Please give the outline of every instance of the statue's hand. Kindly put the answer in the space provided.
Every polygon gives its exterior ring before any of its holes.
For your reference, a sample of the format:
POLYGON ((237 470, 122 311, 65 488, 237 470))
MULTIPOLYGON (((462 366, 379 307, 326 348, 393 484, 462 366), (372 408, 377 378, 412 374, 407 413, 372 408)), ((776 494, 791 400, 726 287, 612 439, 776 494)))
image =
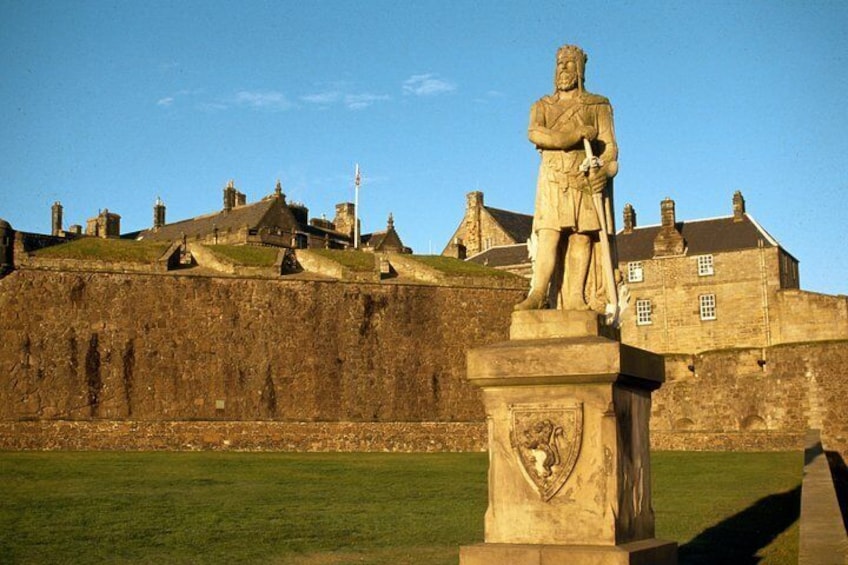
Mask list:
POLYGON ((596 128, 592 126, 588 125, 579 126, 578 130, 581 138, 584 138, 590 141, 592 141, 596 139, 598 133, 596 128))
POLYGON ((602 166, 602 167, 589 168, 588 182, 592 192, 595 193, 599 193, 603 191, 606 186, 608 178, 606 168, 602 166))

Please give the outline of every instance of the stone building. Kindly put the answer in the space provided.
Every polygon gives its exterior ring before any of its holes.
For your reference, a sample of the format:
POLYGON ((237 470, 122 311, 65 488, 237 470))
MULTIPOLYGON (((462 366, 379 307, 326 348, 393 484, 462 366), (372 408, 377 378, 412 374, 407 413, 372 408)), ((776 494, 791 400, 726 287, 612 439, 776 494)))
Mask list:
MULTIPOLYGON (((624 227, 616 234, 619 270, 630 291, 629 307, 623 316, 622 339, 629 344, 660 353, 691 353, 731 347, 762 347, 791 342, 842 339, 848 334, 848 297, 832 296, 800 290, 798 261, 747 212, 742 194, 737 191, 732 198, 732 215, 708 219, 678 221, 674 201, 668 198, 661 202, 661 225, 637 227, 635 210, 628 203, 623 210, 624 227)), ((468 194, 465 217, 442 254, 457 256, 467 242, 474 243, 465 260, 529 277, 532 269, 525 241, 532 227, 532 216, 485 207, 481 192, 468 194), (505 235, 514 225, 527 227, 511 244, 505 235)))
POLYGON ((637 227, 635 210, 629 204, 624 207, 624 226, 616 235, 620 272, 630 291, 630 307, 623 317, 622 340, 631 345, 661 353, 690 353, 727 348, 764 347, 794 341, 810 341, 841 338, 848 334, 845 297, 821 295, 800 290, 798 261, 746 211, 743 195, 737 191, 732 198, 732 215, 701 220, 677 221, 674 200, 667 198, 661 202, 661 225, 637 227), (807 330, 800 334, 791 328, 806 320, 807 330), (817 302, 825 302, 828 306, 816 307, 817 302), (829 318, 834 323, 820 323, 829 318), (831 316, 822 317, 827 310, 831 316))
POLYGON ((442 253, 443 256, 450 256, 529 276, 529 264, 526 243, 531 233, 533 216, 495 208, 484 205, 484 194, 478 190, 467 194, 465 215, 442 253))
MULTIPOLYGON (((244 194, 230 181, 223 191, 223 208, 217 212, 171 223, 165 223, 166 206, 158 197, 153 212, 154 222, 152 227, 132 235, 141 240, 195 241, 208 244, 251 245, 296 248, 323 248, 344 249, 354 247, 354 226, 355 209, 353 203, 343 203, 336 206, 336 216, 332 221, 325 218, 308 218, 308 210, 303 204, 287 201, 279 180, 273 193, 256 202, 248 203, 244 194)), ((402 244, 391 220, 387 231, 360 235, 361 242, 372 241, 378 245, 362 245, 363 250, 412 252, 402 244)))

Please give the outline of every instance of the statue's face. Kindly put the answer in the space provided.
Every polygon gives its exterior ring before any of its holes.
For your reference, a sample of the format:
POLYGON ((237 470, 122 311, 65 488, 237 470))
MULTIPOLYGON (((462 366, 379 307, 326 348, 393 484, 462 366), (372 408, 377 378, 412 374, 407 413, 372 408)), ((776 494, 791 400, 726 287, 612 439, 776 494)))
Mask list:
POLYGON ((579 77, 578 72, 577 62, 570 58, 559 56, 557 60, 556 87, 558 91, 568 91, 577 87, 579 77))

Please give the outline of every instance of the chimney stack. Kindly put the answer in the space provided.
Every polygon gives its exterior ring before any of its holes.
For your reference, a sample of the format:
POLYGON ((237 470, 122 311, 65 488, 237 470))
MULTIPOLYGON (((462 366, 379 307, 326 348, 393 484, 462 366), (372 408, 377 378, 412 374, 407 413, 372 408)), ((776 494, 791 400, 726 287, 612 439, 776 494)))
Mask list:
POLYGON ((674 227, 676 223, 675 202, 667 196, 661 203, 661 223, 663 228, 674 227))
POLYGON ((157 229, 165 225, 165 220, 166 208, 164 202, 157 196, 153 209, 153 228, 157 229))
POLYGON ((685 249, 685 243, 682 235, 676 226, 675 204, 672 199, 666 197, 661 203, 661 227, 654 241, 654 257, 671 256, 683 255, 685 249))
POLYGON ((623 233, 627 234, 632 233, 637 224, 636 223, 636 213, 633 207, 630 203, 626 203, 623 209, 623 218, 624 224, 623 233))
POLYGON ((234 186, 234 181, 230 180, 225 188, 223 192, 223 207, 224 211, 229 211, 236 206, 236 190, 234 186))
POLYGON ((472 191, 467 194, 466 199, 467 203, 465 219, 465 239, 466 251, 470 256, 483 251, 483 238, 481 221, 482 212, 484 205, 484 194, 480 191, 472 191))
POLYGON ((738 222, 743 221, 746 212, 745 207, 745 201, 742 195, 741 191, 738 190, 734 193, 732 202, 733 214, 733 218, 734 222, 738 222))
POLYGON ((54 236, 61 236, 63 229, 62 230, 63 221, 63 207, 59 201, 55 201, 52 207, 52 215, 51 234, 54 236))

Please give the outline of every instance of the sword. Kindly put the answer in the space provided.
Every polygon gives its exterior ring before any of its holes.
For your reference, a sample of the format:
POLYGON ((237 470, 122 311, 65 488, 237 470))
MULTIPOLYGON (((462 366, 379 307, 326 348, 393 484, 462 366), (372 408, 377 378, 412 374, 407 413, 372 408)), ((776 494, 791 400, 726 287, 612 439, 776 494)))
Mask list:
MULTIPOLYGON (((602 266, 608 301, 606 307, 605 320, 607 324, 616 327, 620 325, 620 318, 621 310, 619 306, 618 291, 615 283, 608 229, 602 194, 592 192, 592 199, 601 229, 600 242, 602 266)), ((589 139, 583 138, 584 149, 586 156, 579 169, 587 175, 592 168, 600 168, 604 163, 600 157, 594 156, 589 139)))

